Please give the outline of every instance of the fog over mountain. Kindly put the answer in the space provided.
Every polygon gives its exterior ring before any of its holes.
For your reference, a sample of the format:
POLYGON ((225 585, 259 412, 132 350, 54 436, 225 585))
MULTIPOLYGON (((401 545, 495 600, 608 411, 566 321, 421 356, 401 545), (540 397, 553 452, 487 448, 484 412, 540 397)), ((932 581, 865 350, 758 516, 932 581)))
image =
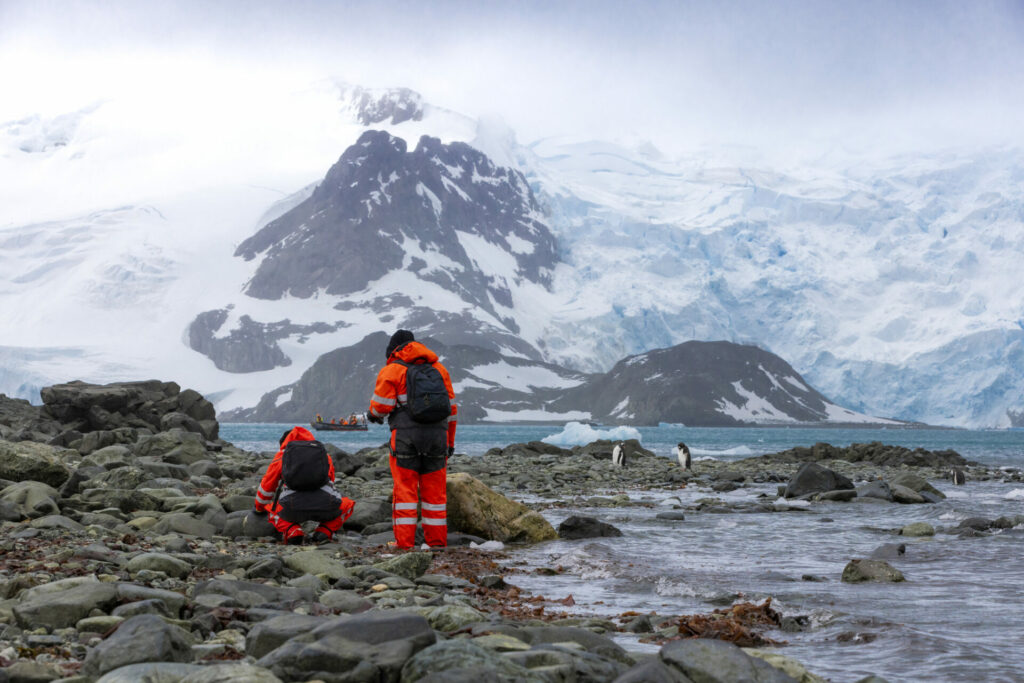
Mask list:
MULTIPOLYGON (((631 357, 692 342, 726 341, 777 354, 820 397, 860 414, 953 425, 1010 426, 1024 414, 1024 301, 1017 272, 1024 250, 1024 161, 1016 118, 1022 92, 1019 8, 1002 5, 860 5, 852 9, 801 3, 716 9, 643 2, 628 15, 610 5, 468 9, 456 4, 341 10, 302 6, 280 16, 265 5, 237 16, 237 34, 218 33, 231 8, 184 3, 155 18, 141 8, 111 11, 83 2, 59 17, 42 7, 3 5, 0 18, 0 64, 0 87, 10 94, 0 105, 0 295, 6 323, 0 339, 0 391, 37 400, 39 386, 73 378, 102 381, 161 376, 201 389, 223 410, 281 409, 314 364, 403 324, 462 352, 465 392, 479 392, 480 419, 580 413, 595 419, 630 419, 600 403, 562 404, 563 396, 631 357), (82 25, 115 36, 102 49, 81 38, 82 25), (491 394, 501 382, 538 400, 491 394), (461 25, 458 41, 426 29, 461 25), (246 47, 259 33, 265 54, 246 47)), ((744 412, 736 389, 708 400, 719 415, 744 412)))

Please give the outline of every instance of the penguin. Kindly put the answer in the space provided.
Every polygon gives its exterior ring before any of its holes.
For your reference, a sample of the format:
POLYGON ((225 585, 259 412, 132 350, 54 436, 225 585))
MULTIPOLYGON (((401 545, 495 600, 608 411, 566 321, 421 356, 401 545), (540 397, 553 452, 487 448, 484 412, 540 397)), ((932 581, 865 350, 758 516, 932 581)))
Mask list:
POLYGON ((689 450, 685 443, 680 442, 675 448, 675 452, 680 465, 685 470, 691 470, 691 455, 689 450))
POLYGON ((966 480, 965 474, 963 470, 959 468, 953 468, 951 471, 951 479, 953 484, 958 485, 963 485, 966 480))
POLYGON ((613 449, 612 454, 612 464, 619 467, 625 467, 625 454, 622 442, 618 443, 613 449))

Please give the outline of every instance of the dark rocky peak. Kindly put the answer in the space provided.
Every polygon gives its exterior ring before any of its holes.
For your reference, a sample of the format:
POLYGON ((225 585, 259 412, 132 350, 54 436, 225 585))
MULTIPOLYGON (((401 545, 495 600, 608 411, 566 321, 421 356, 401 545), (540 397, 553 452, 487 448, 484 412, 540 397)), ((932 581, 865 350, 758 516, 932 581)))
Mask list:
POLYGON ((391 271, 403 270, 458 294, 462 299, 498 316, 494 303, 511 308, 511 287, 525 279, 548 287, 557 256, 556 242, 542 218, 540 207, 521 172, 496 165, 482 153, 465 143, 447 143, 425 136, 411 153, 403 140, 381 131, 367 131, 344 153, 308 199, 269 224, 239 246, 236 255, 247 259, 264 258, 245 291, 255 298, 276 299, 287 294, 305 299, 321 291, 335 295, 355 294, 391 271))
POLYGON ((629 357, 619 362, 607 373, 568 392, 563 400, 577 408, 586 406, 595 418, 603 421, 654 424, 661 422, 678 422, 694 425, 735 425, 747 423, 798 422, 818 422, 831 419, 828 400, 808 385, 784 359, 757 347, 722 341, 714 342, 690 342, 629 357))
POLYGON ((360 86, 342 85, 339 88, 343 106, 351 110, 357 122, 367 126, 382 123, 399 124, 406 121, 421 121, 424 114, 424 103, 421 94, 407 88, 368 89, 360 86))

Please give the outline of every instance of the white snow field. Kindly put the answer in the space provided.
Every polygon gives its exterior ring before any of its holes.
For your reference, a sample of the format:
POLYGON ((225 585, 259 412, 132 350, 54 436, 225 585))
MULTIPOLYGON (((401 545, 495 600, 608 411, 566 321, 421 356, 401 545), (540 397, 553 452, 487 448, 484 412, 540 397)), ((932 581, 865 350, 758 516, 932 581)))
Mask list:
MULTIPOLYGON (((521 146, 507 127, 425 105, 423 120, 371 125, 415 143, 422 134, 472 143, 497 161, 523 171, 546 211, 543 219, 559 240, 562 257, 550 291, 512 276, 513 253, 527 247, 513 241, 508 250, 468 234, 460 238, 478 266, 504 279, 512 292, 512 308, 494 308, 518 324, 520 336, 554 362, 585 371, 605 370, 624 356, 693 339, 754 342, 785 358, 814 388, 855 413, 961 426, 1008 426, 1007 410, 1024 408, 1024 157, 1019 150, 966 150, 875 160, 827 156, 797 167, 773 168, 735 149, 665 159, 650 143, 635 148, 590 140, 544 139, 521 146)), ((218 106, 187 108, 149 97, 91 102, 59 115, 30 112, 0 124, 0 330, 0 392, 37 401, 41 385, 73 379, 104 382, 155 377, 175 380, 213 398, 220 410, 254 405, 264 392, 295 381, 319 355, 394 325, 364 308, 338 312, 335 303, 401 292, 452 311, 468 311, 484 324, 505 327, 496 317, 408 271, 394 271, 357 295, 255 300, 241 292, 259 262, 232 257, 237 244, 301 199, 366 127, 356 121, 351 89, 324 81, 279 94, 236 89, 210 95, 218 106), (287 339, 279 343, 292 365, 248 374, 225 373, 185 344, 186 329, 198 312, 233 306, 219 334, 228 334, 244 314, 260 322, 347 322, 334 332, 287 339)), ((438 254, 422 250, 410 234, 406 252, 427 262, 424 272, 455 267, 438 254)), ((513 381, 501 367, 474 382, 513 381)), ((723 409, 754 416, 756 399, 723 409)), ((552 379, 517 375, 518 387, 536 386, 552 379)), ((837 408, 833 421, 849 423, 854 415, 837 408)))

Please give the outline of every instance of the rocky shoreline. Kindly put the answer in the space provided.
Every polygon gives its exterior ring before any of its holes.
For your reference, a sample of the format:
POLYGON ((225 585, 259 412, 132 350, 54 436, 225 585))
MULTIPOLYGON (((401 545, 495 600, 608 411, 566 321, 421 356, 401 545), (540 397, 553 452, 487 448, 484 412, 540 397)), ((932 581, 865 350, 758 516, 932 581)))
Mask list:
MULTIPOLYGON (((250 514, 256 484, 271 454, 249 454, 221 440, 213 407, 198 394, 169 383, 152 381, 101 386, 72 383, 46 388, 42 407, 0 396, 0 681, 436 681, 553 681, 820 680, 778 653, 739 648, 772 644, 771 630, 787 628, 767 605, 736 605, 705 615, 622 615, 617 621, 564 614, 566 602, 520 591, 499 544, 613 534, 608 525, 584 518, 555 531, 538 510, 584 503, 588 507, 640 506, 681 517, 692 512, 787 512, 824 500, 927 504, 933 482, 959 466, 970 479, 1022 480, 1020 472, 966 463, 953 452, 930 453, 868 443, 838 450, 826 444, 730 463, 698 459, 690 472, 627 441, 627 468, 612 466, 610 441, 567 450, 537 442, 493 449, 481 457, 454 456, 450 463, 449 510, 452 547, 443 552, 390 553, 390 479, 383 447, 346 453, 333 449, 340 488, 357 502, 356 512, 334 544, 298 548, 275 544, 266 521, 250 514), (668 509, 626 492, 678 490, 684 486, 709 491, 690 508, 668 509), (715 494, 769 481, 780 485, 779 495, 752 503, 723 500, 715 494), (619 631, 643 634, 662 648, 654 655, 627 652, 610 635, 619 631)), ((977 519, 947 532, 982 535, 1024 519, 977 519)))

